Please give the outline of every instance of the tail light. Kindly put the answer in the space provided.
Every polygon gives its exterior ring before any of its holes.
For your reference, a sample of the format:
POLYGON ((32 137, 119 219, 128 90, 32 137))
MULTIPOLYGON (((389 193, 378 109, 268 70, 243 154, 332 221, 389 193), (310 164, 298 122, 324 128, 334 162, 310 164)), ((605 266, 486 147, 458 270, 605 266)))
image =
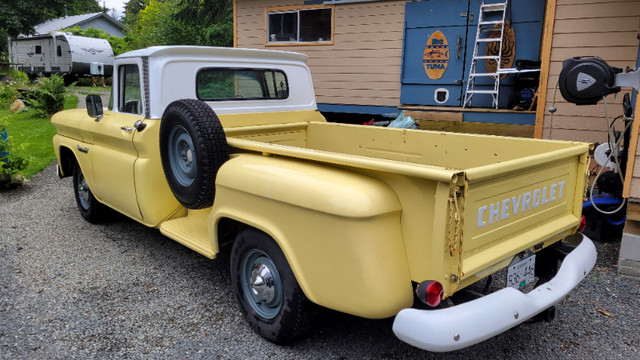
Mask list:
POLYGON ((581 232, 583 232, 586 227, 587 223, 586 220, 586 216, 582 215, 578 231, 581 232))
POLYGON ((436 307, 441 303, 443 295, 443 288, 442 284, 436 281, 429 280, 422 282, 418 285, 416 289, 416 293, 419 299, 426 304, 432 307, 436 307))

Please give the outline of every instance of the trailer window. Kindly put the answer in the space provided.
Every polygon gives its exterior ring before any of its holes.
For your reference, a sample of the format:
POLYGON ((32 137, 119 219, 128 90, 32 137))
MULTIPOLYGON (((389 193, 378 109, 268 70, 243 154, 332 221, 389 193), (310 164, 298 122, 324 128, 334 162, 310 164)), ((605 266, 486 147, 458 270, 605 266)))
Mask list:
POLYGON ((119 82, 120 96, 118 104, 118 110, 123 113, 142 114, 142 101, 139 70, 137 65, 133 64, 119 66, 119 82))
POLYGON ((57 48, 57 56, 60 57, 62 56, 62 50, 60 45, 58 45, 57 48))
POLYGON ((253 100, 276 99, 286 99, 289 95, 288 83, 285 73, 279 70, 256 69, 205 68, 199 71, 197 75, 197 95, 200 100, 210 101, 233 100, 253 100))
POLYGON ((41 54, 42 52, 42 47, 40 45, 36 45, 35 48, 35 54, 41 54))

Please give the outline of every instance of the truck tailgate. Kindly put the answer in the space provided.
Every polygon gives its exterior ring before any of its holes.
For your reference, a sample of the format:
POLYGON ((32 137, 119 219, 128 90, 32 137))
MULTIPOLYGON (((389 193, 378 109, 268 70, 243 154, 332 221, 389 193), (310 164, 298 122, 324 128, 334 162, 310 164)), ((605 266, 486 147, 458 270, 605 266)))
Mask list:
POLYGON ((519 168, 513 164, 495 164, 491 172, 484 169, 468 170, 469 181, 464 203, 464 217, 461 259, 461 274, 463 278, 476 274, 480 277, 486 276, 482 270, 504 261, 508 261, 514 254, 544 242, 545 246, 571 233, 579 225, 580 207, 584 194, 585 175, 587 156, 585 149, 580 150, 576 148, 572 151, 563 150, 563 154, 555 154, 554 159, 529 159, 529 164, 524 158, 519 168))

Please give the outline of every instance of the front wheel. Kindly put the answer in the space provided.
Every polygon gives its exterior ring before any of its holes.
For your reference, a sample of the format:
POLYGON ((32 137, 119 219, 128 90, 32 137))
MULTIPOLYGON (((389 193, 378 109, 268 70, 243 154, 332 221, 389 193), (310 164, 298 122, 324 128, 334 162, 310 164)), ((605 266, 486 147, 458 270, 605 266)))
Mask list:
POLYGON ((79 210, 84 219, 92 223, 99 223, 102 219, 102 215, 104 212, 104 205, 96 200, 88 185, 80 167, 78 163, 75 163, 73 170, 73 181, 75 197, 79 210))
POLYGON ((254 330, 269 341, 280 344, 287 343, 305 334, 309 329, 315 317, 315 305, 308 300, 299 285, 281 250, 272 238, 256 229, 245 229, 238 234, 234 243, 231 255, 231 273, 233 288, 244 315, 254 330))

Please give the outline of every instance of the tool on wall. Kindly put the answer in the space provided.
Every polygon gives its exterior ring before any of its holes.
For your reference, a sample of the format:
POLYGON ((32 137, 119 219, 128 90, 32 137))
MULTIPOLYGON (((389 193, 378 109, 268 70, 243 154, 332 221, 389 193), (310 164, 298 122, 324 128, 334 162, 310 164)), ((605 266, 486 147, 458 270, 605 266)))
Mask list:
MULTIPOLYGON (((607 143, 601 144, 595 149, 594 157, 600 168, 589 191, 589 198, 583 205, 583 212, 587 218, 587 225, 591 224, 595 228, 596 213, 601 215, 602 223, 600 233, 612 238, 612 232, 604 230, 613 225, 621 235, 625 220, 626 199, 622 197, 624 179, 627 174, 626 166, 629 153, 629 145, 633 120, 633 110, 629 93, 625 94, 623 100, 623 114, 615 118, 611 122, 608 112, 606 96, 620 92, 622 87, 631 87, 637 92, 640 87, 640 68, 633 71, 629 69, 623 73, 621 68, 612 67, 599 57, 585 56, 566 59, 563 63, 563 67, 559 76, 558 85, 563 98, 569 102, 579 105, 595 105, 602 99, 605 106, 605 115, 607 123, 608 137, 607 143), (623 120, 623 131, 615 131, 614 126, 617 120, 623 120)), ((557 110, 553 106, 549 110, 552 114, 557 110)))

